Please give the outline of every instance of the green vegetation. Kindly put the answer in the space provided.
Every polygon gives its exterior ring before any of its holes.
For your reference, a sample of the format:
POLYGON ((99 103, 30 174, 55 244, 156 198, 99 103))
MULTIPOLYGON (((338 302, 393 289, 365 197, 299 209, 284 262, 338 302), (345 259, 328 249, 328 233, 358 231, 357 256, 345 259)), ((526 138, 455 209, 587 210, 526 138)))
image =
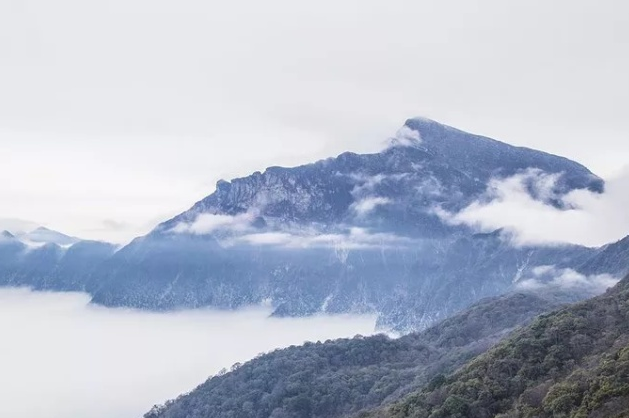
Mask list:
POLYGON ((583 418, 590 417, 629 417, 629 357, 629 276, 604 295, 541 317, 459 371, 389 407, 362 415, 366 417, 382 417, 393 418, 404 417, 423 418, 472 417, 476 418, 555 417, 583 418))
MULTIPOLYGON (((486 300, 424 332, 395 339, 382 335, 307 344, 276 351, 259 357, 226 373, 213 377, 192 392, 147 413, 144 418, 252 418, 319 417, 332 418, 350 415, 394 401, 426 385, 435 388, 445 384, 444 374, 456 370, 470 359, 491 347, 515 327, 543 312, 547 312, 557 307, 558 302, 530 294, 515 294, 486 300)), ((446 405, 453 410, 465 407, 465 400, 452 397, 446 405)))

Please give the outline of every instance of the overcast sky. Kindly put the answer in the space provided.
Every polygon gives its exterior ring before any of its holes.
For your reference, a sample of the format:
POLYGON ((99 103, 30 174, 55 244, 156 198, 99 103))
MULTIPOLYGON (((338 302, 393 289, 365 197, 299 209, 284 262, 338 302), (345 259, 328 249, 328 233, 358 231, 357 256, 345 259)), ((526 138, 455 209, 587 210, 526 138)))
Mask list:
POLYGON ((466 130, 577 159, 605 178, 614 178, 629 160, 629 5, 624 0, 486 1, 320 0, 312 3, 283 0, 218 2, 203 0, 96 0, 3 0, 0 5, 0 218, 28 220, 83 237, 122 241, 145 231, 213 191, 217 179, 241 176, 270 165, 292 165, 347 151, 375 151, 410 116, 423 115, 466 130))

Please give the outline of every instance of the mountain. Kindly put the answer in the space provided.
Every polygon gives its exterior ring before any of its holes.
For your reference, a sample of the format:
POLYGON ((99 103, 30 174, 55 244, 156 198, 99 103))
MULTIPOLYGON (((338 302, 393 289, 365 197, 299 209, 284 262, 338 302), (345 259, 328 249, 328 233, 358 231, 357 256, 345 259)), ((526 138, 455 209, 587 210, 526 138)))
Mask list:
POLYGON ((11 240, 15 238, 15 236, 10 232, 5 230, 1 232, 0 233, 0 240, 11 240))
POLYGON ((19 263, 19 255, 25 250, 26 246, 16 238, 13 234, 8 231, 2 231, 0 234, 0 276, 4 281, 10 276, 17 267, 19 263))
POLYGON ((55 244, 61 246, 70 246, 82 240, 43 227, 39 227, 29 232, 16 235, 23 242, 33 246, 49 244, 55 244))
POLYGON ((627 237, 614 243, 609 244, 603 247, 596 252, 595 256, 583 263, 579 269, 585 274, 595 274, 603 270, 612 275, 619 277, 623 277, 627 272, 627 260, 629 260, 629 237, 627 237))
MULTIPOLYGON (((295 168, 272 167, 244 178, 218 182, 216 191, 183 213, 156 227, 149 235, 136 239, 104 263, 95 273, 88 288, 97 304, 159 310, 211 306, 230 309, 271 301, 277 316, 298 316, 324 312, 379 312, 379 326, 401 330, 422 329, 484 298, 514 290, 521 279, 530 278, 538 266, 554 266, 558 269, 577 269, 602 250, 573 246, 535 247, 513 247, 502 233, 476 234, 466 226, 449 224, 439 213, 456 212, 483 198, 491 180, 519 175, 527 179, 527 189, 532 197, 562 209, 562 196, 576 188, 602 192, 605 184, 585 167, 564 158, 466 133, 430 120, 420 118, 408 120, 383 152, 361 155, 350 153, 295 168), (538 181, 541 175, 552 175, 555 180, 551 187, 538 181)), ((608 273, 602 263, 592 274, 608 273)), ((618 267, 625 273, 629 271, 626 265, 618 267)))
POLYGON ((427 384, 441 373, 452 372, 471 358, 487 350, 516 327, 531 320, 534 316, 557 308, 563 301, 559 298, 542 296, 530 293, 518 293, 484 300, 462 313, 458 314, 423 332, 395 339, 382 335, 313 343, 275 351, 261 356, 245 364, 211 378, 193 391, 161 406, 156 406, 144 418, 215 418, 232 417, 251 418, 286 417, 335 418, 350 415, 366 409, 390 403, 427 384))
POLYGON ((0 285, 90 292, 93 303, 153 310, 211 307, 230 309, 270 302, 276 316, 301 316, 319 313, 377 313, 379 328, 405 332, 424 329, 481 299, 518 290, 525 286, 562 286, 567 281, 576 300, 602 291, 610 282, 629 273, 629 264, 623 255, 629 254, 629 239, 599 249, 565 245, 515 247, 505 232, 479 233, 464 225, 454 225, 447 216, 487 198, 487 192, 498 179, 517 179, 532 198, 565 210, 564 195, 581 188, 600 194, 605 183, 581 165, 568 159, 470 134, 424 118, 409 119, 381 152, 361 155, 349 152, 311 164, 292 168, 272 167, 247 177, 217 183, 216 191, 183 213, 157 226, 153 231, 119 250, 108 244, 84 241, 42 228, 27 234, 15 234, 0 241, 0 285))
POLYGON ((603 295, 538 318, 534 323, 518 332, 484 355, 471 362, 460 371, 393 406, 365 416, 380 417, 479 417, 626 417, 629 409, 629 276, 603 295))
POLYGON ((25 286, 40 290, 71 291, 85 291, 93 271, 104 261, 112 256, 116 250, 116 246, 102 242, 81 240, 46 228, 40 227, 30 232, 14 235, 7 231, 0 233, 0 285, 7 286, 25 286))

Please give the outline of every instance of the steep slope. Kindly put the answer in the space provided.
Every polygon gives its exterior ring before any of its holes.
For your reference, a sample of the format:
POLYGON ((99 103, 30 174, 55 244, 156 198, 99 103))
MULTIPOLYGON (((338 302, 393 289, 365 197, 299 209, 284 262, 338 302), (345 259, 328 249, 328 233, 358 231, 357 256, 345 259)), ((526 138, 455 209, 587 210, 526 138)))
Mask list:
POLYGON ((192 392, 147 413, 146 418, 197 418, 228 417, 257 418, 280 417, 318 417, 335 418, 392 401, 429 382, 436 374, 454 370, 470 358, 484 351, 518 325, 526 322, 538 314, 549 311, 559 305, 560 300, 543 298, 529 293, 521 293, 486 300, 424 332, 393 339, 382 335, 307 344, 276 351, 259 357, 227 373, 211 378, 192 392))
POLYGON ((20 255, 27 249, 26 245, 21 242, 11 233, 7 231, 2 231, 0 234, 0 276, 4 282, 11 279, 15 275, 20 263, 20 255))
POLYGON ((438 214, 438 209, 456 212, 482 197, 490 180, 524 174, 529 180, 527 187, 533 197, 561 207, 561 196, 574 189, 603 190, 603 182, 584 167, 567 159, 469 134, 427 119, 410 119, 382 153, 360 155, 350 153, 296 168, 273 167, 230 182, 218 181, 216 192, 116 253, 96 273, 91 283, 94 302, 109 306, 128 306, 159 310, 203 306, 230 308, 270 301, 276 309, 275 315, 307 315, 319 312, 380 312, 380 325, 402 329, 423 328, 485 297, 513 290, 514 283, 540 265, 573 267, 598 254, 598 250, 579 247, 514 248, 498 234, 475 235, 465 227, 449 225, 438 214), (541 190, 537 181, 541 175, 554 175, 554 184, 541 190))
POLYGON ((594 257, 587 259, 578 269, 586 274, 594 274, 603 271, 618 277, 623 277, 628 273, 627 266, 629 259, 629 236, 619 241, 607 245, 598 250, 594 257))
POLYGON ((453 375, 396 405, 368 415, 382 417, 476 417, 622 417, 629 408, 629 276, 603 295, 541 317, 453 375))

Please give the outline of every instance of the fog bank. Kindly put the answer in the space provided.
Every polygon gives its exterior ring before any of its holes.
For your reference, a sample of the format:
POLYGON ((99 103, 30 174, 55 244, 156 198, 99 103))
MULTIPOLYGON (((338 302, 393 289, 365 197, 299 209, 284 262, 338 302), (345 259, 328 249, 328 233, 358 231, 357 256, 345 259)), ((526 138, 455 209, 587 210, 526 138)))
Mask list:
POLYGON ((375 316, 324 316, 302 319, 268 319, 269 311, 260 308, 231 312, 202 310, 160 314, 88 306, 88 296, 77 293, 43 293, 20 289, 0 289, 0 395, 0 415, 15 418, 112 418, 138 418, 156 403, 161 403, 193 388, 224 367, 250 359, 260 353, 280 347, 312 341, 372 333, 375 325, 375 316))

